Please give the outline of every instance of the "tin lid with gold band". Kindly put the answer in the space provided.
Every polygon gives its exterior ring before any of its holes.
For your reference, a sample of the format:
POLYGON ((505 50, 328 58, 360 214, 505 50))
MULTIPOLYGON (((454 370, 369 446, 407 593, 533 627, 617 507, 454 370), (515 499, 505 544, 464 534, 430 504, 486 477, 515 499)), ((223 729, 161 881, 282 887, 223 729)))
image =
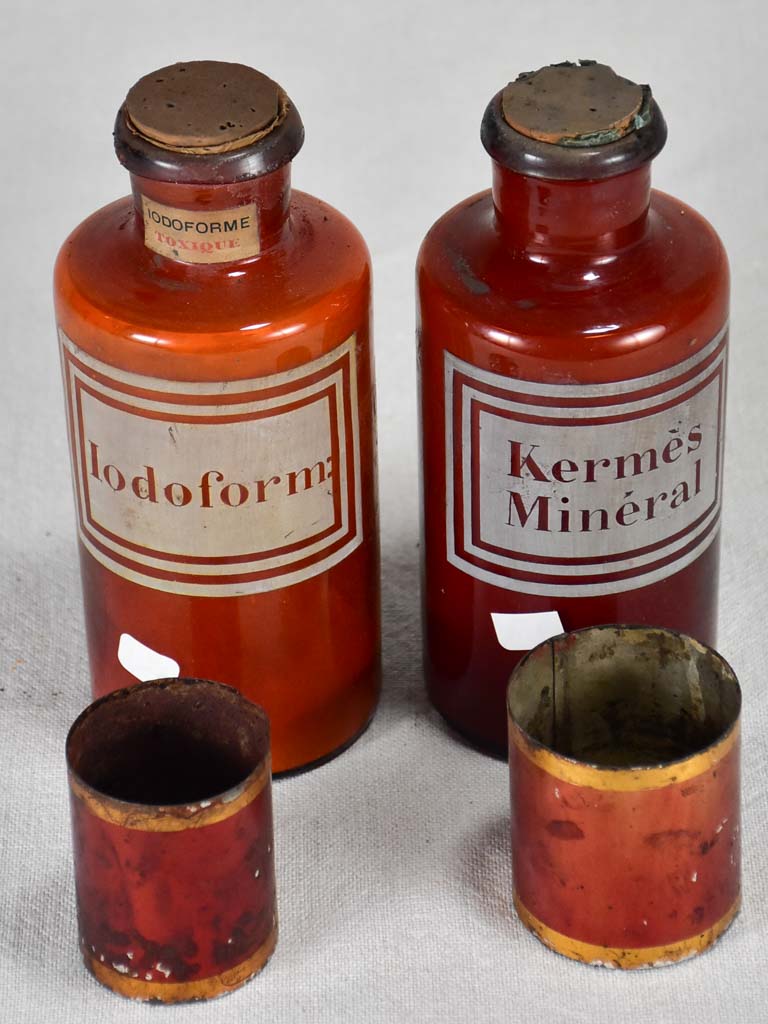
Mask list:
POLYGON ((152 832, 174 832, 211 825, 233 816, 256 799, 270 780, 270 729, 266 713, 230 686, 201 679, 170 678, 139 683, 112 692, 87 707, 74 722, 65 741, 71 795, 85 805, 91 815, 123 828, 152 832))
POLYGON ((249 179, 275 170, 295 157, 303 142, 304 132, 300 116, 283 89, 266 75, 245 65, 214 61, 179 62, 146 75, 132 87, 118 113, 114 130, 115 148, 120 162, 130 171, 148 178, 186 183, 224 183, 249 179))
POLYGON ((624 625, 601 625, 577 630, 548 639, 531 650, 516 666, 508 685, 507 704, 510 741, 526 758, 552 776, 575 785, 616 792, 631 792, 660 788, 688 781, 716 768, 738 744, 740 729, 741 691, 735 673, 719 653, 692 638, 665 628, 624 625))
POLYGON ((666 142, 666 124, 649 86, 637 84, 616 74, 609 66, 582 59, 577 63, 554 64, 520 75, 493 98, 486 110, 481 129, 481 137, 486 150, 501 165, 529 176, 561 180, 592 180, 610 177, 632 170, 656 156, 666 142))

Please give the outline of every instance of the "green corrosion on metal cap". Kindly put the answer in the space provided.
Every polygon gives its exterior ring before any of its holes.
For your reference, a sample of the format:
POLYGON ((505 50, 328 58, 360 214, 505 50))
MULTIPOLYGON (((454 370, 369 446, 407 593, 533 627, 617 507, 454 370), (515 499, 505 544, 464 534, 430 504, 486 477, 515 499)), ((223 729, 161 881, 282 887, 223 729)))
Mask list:
POLYGON ((652 116, 652 99, 650 86, 637 84, 616 74, 609 66, 589 60, 548 65, 533 72, 522 73, 501 92, 501 112, 507 125, 522 135, 537 141, 567 147, 596 147, 616 142, 649 124, 652 116))

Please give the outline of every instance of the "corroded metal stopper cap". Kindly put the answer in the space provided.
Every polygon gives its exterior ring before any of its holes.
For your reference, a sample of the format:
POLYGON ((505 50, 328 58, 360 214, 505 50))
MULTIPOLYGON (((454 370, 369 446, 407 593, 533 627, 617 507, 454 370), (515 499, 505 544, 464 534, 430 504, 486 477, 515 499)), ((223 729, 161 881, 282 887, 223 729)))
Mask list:
POLYGON ((271 792, 269 723, 264 712, 233 688, 205 680, 171 679, 139 683, 101 698, 84 711, 74 723, 65 742, 71 805, 80 950, 87 968, 104 986, 131 999, 168 1003, 214 998, 241 986, 263 968, 276 946, 277 930, 271 792))
POLYGON ((656 627, 605 625, 563 634, 536 646, 515 668, 508 689, 509 755, 513 827, 512 850, 516 908, 523 923, 546 945, 565 956, 587 963, 624 969, 666 965, 699 954, 716 942, 735 918, 741 904, 739 761, 741 690, 733 670, 717 652, 684 635, 656 627))
POLYGON ((301 147, 304 135, 301 119, 284 90, 266 75, 245 65, 213 61, 180 62, 145 75, 130 90, 117 116, 114 135, 117 157, 130 170, 145 177, 182 182, 230 182, 269 173, 292 159, 301 147))
POLYGON ((591 61, 546 66, 534 72, 525 72, 494 97, 486 110, 481 131, 483 144, 493 158, 502 165, 530 176, 554 179, 588 180, 609 177, 632 170, 656 156, 666 142, 666 124, 648 86, 636 84, 616 74, 610 67, 591 61))

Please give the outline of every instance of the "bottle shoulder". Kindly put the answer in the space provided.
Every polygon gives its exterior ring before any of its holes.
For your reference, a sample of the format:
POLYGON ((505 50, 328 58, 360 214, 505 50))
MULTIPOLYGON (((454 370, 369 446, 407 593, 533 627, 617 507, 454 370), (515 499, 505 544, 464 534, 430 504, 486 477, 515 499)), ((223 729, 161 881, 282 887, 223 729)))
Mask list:
POLYGON ((729 276, 726 252, 714 229, 700 214, 675 198, 654 190, 644 237, 626 249, 590 255, 574 254, 536 259, 510 248, 499 232, 490 190, 471 197, 448 211, 429 231, 420 250, 417 267, 422 345, 440 344, 483 365, 503 364, 505 353, 515 356, 508 369, 519 369, 527 357, 566 364, 605 360, 643 361, 653 348, 655 358, 674 361, 679 355, 671 349, 703 345, 720 330, 727 316, 729 276))
POLYGON ((358 330, 367 316, 370 288, 370 257, 364 240, 352 223, 334 208, 313 196, 293 191, 287 228, 280 243, 251 259, 232 263, 197 265, 170 261, 144 246, 142 225, 128 196, 93 213, 72 232, 61 248, 55 266, 54 289, 58 322, 64 331, 86 348, 109 348, 113 337, 130 346, 139 362, 152 361, 151 349, 217 355, 258 348, 272 349, 279 360, 280 351, 300 343, 315 349, 331 323, 338 342, 358 330))

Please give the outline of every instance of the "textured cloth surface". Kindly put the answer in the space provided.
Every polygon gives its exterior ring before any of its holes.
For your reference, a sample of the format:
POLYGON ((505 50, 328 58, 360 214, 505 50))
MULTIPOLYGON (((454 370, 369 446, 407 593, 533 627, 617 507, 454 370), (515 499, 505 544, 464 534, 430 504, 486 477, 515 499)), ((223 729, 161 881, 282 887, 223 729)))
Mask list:
POLYGON ((11 1024, 156 1021, 167 1014, 190 1022, 407 1022, 614 1021, 649 1024, 684 1021, 758 1023, 768 1017, 768 890, 765 867, 768 706, 765 681, 767 459, 765 454, 768 296, 764 250, 768 148, 761 63, 768 19, 760 1, 729 3, 540 2, 535 4, 321 0, 136 3, 127 6, 70 2, 4 9, 3 39, 2 284, 0 583, 0 1022, 11 1024), (174 60, 207 57, 251 62, 279 79, 296 101, 307 127, 307 145, 295 164, 294 182, 345 210, 371 245, 375 265, 386 684, 379 713, 366 735, 336 762, 274 787, 281 930, 279 950, 263 975, 238 992, 213 1003, 165 1011, 126 1002, 102 989, 83 971, 77 951, 63 742, 68 726, 89 698, 63 407, 50 301, 50 270, 57 247, 74 224, 127 189, 127 178, 112 156, 110 133, 116 107, 136 77, 174 60), (744 911, 720 945, 702 958, 665 970, 627 975, 583 967, 549 953, 524 930, 511 909, 506 768, 456 742, 426 702, 420 670, 415 367, 413 332, 413 263, 422 234, 443 210, 490 183, 490 165, 477 137, 480 119, 489 96, 519 71, 582 55, 605 60, 630 77, 652 83, 670 125, 670 141, 654 170, 655 185, 683 198, 711 218, 730 250, 734 279, 720 646, 744 685, 744 911))

